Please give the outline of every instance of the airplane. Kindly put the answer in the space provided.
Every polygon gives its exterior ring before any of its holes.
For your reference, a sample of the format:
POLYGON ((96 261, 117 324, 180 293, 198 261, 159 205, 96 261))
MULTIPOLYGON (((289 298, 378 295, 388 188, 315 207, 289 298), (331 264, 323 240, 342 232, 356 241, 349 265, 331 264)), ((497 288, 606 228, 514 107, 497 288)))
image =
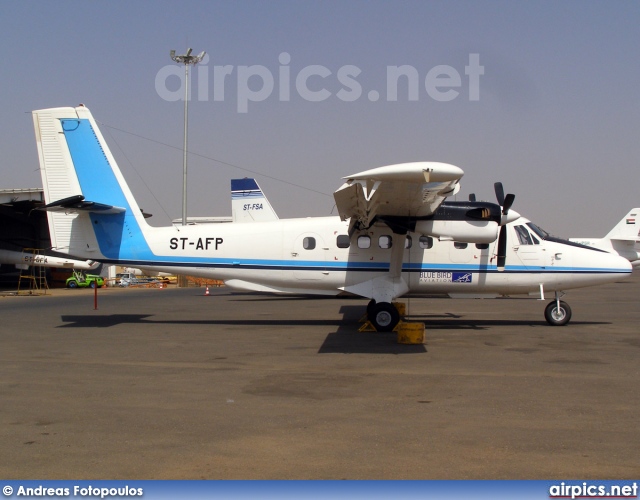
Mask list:
POLYGON ((640 253, 638 245, 640 242, 640 208, 633 208, 620 221, 604 238, 570 238, 570 241, 579 243, 583 245, 600 249, 610 253, 614 253, 628 259, 634 268, 640 268, 640 253))
POLYGON ((0 264, 13 264, 18 269, 26 270, 31 266, 63 268, 71 268, 81 270, 94 270, 100 266, 100 262, 89 260, 81 261, 68 258, 57 257, 41 254, 34 254, 30 252, 20 252, 0 249, 0 264))
POLYGON ((245 178, 241 179, 231 179, 231 186, 232 210, 232 222, 260 222, 277 220, 278 217, 275 211, 265 196, 255 179, 251 178, 245 178))
MULTIPOLYGON (((279 219, 275 211, 264 195, 256 180, 252 178, 244 178, 240 179, 231 179, 232 217, 221 216, 187 217, 187 224, 191 225, 202 224, 215 224, 235 222, 237 223, 250 222, 258 222, 279 219)), ((182 219, 172 219, 172 224, 177 225, 181 225, 182 219)))
POLYGON ((441 162, 415 162, 379 167, 350 175, 334 194, 338 216, 270 220, 257 222, 157 227, 148 226, 88 107, 83 106, 47 109, 32 111, 41 172, 52 243, 57 251, 103 262, 223 280, 227 286, 240 290, 279 293, 329 295, 347 293, 369 299, 366 316, 377 331, 392 331, 402 318, 392 301, 410 293, 439 293, 494 296, 556 293, 544 312, 550 325, 565 325, 571 318, 571 308, 561 299, 565 290, 611 282, 631 275, 631 264, 620 256, 552 237, 510 208, 516 196, 505 193, 501 183, 494 184, 498 203, 444 201, 459 192, 462 168, 441 162))

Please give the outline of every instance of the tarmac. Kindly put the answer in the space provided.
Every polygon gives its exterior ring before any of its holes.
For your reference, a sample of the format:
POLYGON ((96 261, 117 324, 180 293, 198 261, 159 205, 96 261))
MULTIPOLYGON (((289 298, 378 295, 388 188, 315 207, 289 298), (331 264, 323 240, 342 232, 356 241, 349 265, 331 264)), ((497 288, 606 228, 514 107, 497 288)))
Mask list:
POLYGON ((572 291, 564 298, 573 309, 573 321, 565 327, 549 327, 542 316, 546 303, 533 299, 474 299, 407 298, 409 318, 426 323, 426 340, 422 345, 400 345, 393 333, 358 333, 358 321, 365 311, 365 299, 288 297, 235 293, 223 287, 204 295, 205 289, 99 289, 97 311, 92 290, 53 290, 45 296, 0 297, 0 478, 15 479, 637 479, 640 475, 640 362, 640 275, 623 282, 572 291))

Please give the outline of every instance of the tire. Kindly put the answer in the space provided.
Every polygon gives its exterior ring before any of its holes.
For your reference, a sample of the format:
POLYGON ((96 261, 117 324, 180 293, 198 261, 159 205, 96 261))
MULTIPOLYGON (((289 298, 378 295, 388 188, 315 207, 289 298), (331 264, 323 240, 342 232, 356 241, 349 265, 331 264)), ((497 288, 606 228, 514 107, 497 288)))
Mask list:
POLYGON ((572 314, 571 309, 568 304, 563 301, 559 301, 559 310, 556 301, 554 300, 547 305, 544 312, 545 318, 548 323, 553 326, 562 326, 566 325, 570 321, 572 314))
POLYGON ((68 288, 77 288, 78 286, 77 282, 74 280, 72 280, 68 282, 67 285, 68 288))
POLYGON ((94 281, 92 281, 89 286, 90 286, 91 289, 96 288, 96 282, 94 281))
POLYGON ((369 320, 377 331, 382 332, 389 332, 393 330, 400 320, 400 315, 397 309, 392 304, 384 302, 376 303, 371 307, 373 314, 368 314, 369 320))
POLYGON ((368 302, 366 310, 367 316, 367 318, 369 318, 373 317, 374 313, 374 309, 376 304, 376 301, 373 299, 371 299, 369 303, 368 302))

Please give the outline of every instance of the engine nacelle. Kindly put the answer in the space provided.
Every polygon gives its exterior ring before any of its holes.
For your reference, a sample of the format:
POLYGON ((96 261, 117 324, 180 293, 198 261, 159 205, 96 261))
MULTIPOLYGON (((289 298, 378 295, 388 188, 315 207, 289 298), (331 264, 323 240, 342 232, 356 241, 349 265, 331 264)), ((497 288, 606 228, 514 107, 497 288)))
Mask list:
MULTIPOLYGON (((498 237, 500 225, 503 217, 500 206, 494 203, 470 201, 466 202, 454 202, 443 202, 431 216, 417 218, 394 216, 381 217, 377 220, 385 223, 396 233, 400 234, 404 231, 416 232, 426 236, 431 236, 454 241, 473 243, 490 243, 495 241, 498 237)), ((519 215, 512 211, 517 219, 519 215)))
POLYGON ((415 229, 416 232, 424 235, 436 237, 443 239, 472 243, 492 243, 497 239, 499 231, 499 226, 496 221, 488 220, 432 220, 417 221, 415 229))

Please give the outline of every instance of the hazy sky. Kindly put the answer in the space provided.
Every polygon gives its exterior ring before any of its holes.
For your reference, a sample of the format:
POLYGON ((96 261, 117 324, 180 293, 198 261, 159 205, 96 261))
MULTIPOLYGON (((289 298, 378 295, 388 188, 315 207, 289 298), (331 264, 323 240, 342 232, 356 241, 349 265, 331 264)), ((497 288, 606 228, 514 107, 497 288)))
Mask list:
POLYGON ((149 221, 159 226, 181 216, 183 110, 181 68, 173 65, 168 52, 207 51, 208 59, 193 71, 189 115, 189 216, 230 215, 230 178, 255 176, 281 218, 328 215, 334 207, 332 193, 341 185, 343 176, 379 166, 410 161, 442 161, 457 165, 465 171, 458 200, 475 191, 479 199, 494 200, 493 183, 499 179, 517 197, 513 208, 549 231, 562 236, 602 236, 633 207, 639 206, 640 112, 640 2, 387 1, 205 1, 93 1, 4 2, 0 33, 5 56, 2 66, 1 189, 41 186, 30 110, 83 103, 91 109, 141 206, 155 216, 149 221), (397 67, 410 76, 393 77, 397 67))

